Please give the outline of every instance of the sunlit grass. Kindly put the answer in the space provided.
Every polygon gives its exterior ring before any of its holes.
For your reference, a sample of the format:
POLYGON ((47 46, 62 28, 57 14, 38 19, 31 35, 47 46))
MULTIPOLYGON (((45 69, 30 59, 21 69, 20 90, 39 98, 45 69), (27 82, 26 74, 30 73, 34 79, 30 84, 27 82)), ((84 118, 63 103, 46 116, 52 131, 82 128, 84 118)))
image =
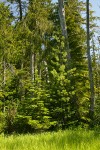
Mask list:
POLYGON ((100 134, 97 132, 92 131, 76 130, 67 130, 65 131, 53 132, 49 133, 45 133, 33 135, 34 134, 19 135, 15 135, 7 136, 1 135, 0 138, 0 150, 100 150, 100 134))

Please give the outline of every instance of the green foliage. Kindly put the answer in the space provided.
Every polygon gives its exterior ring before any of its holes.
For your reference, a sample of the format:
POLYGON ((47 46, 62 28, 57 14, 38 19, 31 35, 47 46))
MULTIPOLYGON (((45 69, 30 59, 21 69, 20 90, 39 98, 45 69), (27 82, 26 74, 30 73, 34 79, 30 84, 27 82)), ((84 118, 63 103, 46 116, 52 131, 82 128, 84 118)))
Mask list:
MULTIPOLYGON (((34 0, 36 1, 30 0, 28 5, 23 1, 13 0, 9 0, 11 3, 11 7, 16 1, 19 11, 19 16, 13 9, 13 14, 11 9, 3 3, 0 3, 0 73, 0 109, 1 107, 0 116, 0 132, 10 133, 15 132, 20 133, 33 132, 37 132, 51 130, 65 129, 69 127, 75 127, 77 126, 88 127, 90 120, 88 115, 90 102, 89 98, 90 96, 89 81, 88 74, 87 59, 85 58, 86 54, 86 33, 83 27, 84 19, 81 15, 82 11, 85 11, 84 6, 81 1, 75 0, 73 3, 73 0, 69 0, 65 3, 65 11, 66 21, 68 33, 68 39, 65 40, 61 34, 60 23, 58 12, 58 4, 52 4, 50 0, 34 0), (66 45, 67 41, 69 43, 70 55, 71 57, 69 62, 67 58, 67 52, 66 45), (22 5, 21 9, 20 11, 20 4, 22 5), (24 10, 26 6, 26 12, 24 10), (21 11, 22 11, 22 17, 21 15, 21 11)), ((96 84, 95 88, 96 100, 97 98, 95 115, 96 125, 99 125, 99 95, 99 75, 95 73, 95 77, 94 79, 96 84)), ((99 66, 99 62, 95 62, 93 68, 99 66)), ((99 74, 99 69, 97 69, 98 74, 99 74)))

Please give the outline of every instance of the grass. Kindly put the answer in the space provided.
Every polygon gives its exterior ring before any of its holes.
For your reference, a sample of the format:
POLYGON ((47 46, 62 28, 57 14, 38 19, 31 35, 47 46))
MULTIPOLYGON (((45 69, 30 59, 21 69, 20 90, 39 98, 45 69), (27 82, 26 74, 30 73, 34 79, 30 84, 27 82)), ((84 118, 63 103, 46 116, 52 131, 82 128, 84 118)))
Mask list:
POLYGON ((90 131, 78 130, 68 130, 64 131, 54 132, 49 133, 45 133, 33 135, 32 134, 20 135, 14 135, 8 136, 0 135, 0 150, 100 150, 100 136, 99 132, 90 131))

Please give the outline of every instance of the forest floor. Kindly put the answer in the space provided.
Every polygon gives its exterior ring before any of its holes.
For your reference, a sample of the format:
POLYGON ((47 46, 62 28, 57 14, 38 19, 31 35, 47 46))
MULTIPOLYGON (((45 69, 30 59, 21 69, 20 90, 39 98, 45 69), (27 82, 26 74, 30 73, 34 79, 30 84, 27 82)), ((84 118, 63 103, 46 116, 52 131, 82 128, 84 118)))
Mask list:
POLYGON ((18 135, 14 135, 6 136, 2 134, 0 136, 0 150, 100 150, 100 132, 96 131, 80 130, 68 130, 64 131, 52 132, 47 133, 35 134, 36 135, 32 134, 18 135))

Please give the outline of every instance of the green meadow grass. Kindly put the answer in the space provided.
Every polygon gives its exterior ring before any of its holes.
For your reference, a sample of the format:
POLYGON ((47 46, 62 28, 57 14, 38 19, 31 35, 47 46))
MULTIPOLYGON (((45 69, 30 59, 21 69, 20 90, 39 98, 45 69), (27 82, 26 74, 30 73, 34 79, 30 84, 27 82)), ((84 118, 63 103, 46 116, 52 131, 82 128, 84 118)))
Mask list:
POLYGON ((0 135, 0 150, 100 150, 100 136, 99 132, 92 131, 76 130, 68 130, 64 131, 54 132, 49 133, 35 134, 37 135, 32 134, 20 135, 14 135, 8 136, 0 135))

